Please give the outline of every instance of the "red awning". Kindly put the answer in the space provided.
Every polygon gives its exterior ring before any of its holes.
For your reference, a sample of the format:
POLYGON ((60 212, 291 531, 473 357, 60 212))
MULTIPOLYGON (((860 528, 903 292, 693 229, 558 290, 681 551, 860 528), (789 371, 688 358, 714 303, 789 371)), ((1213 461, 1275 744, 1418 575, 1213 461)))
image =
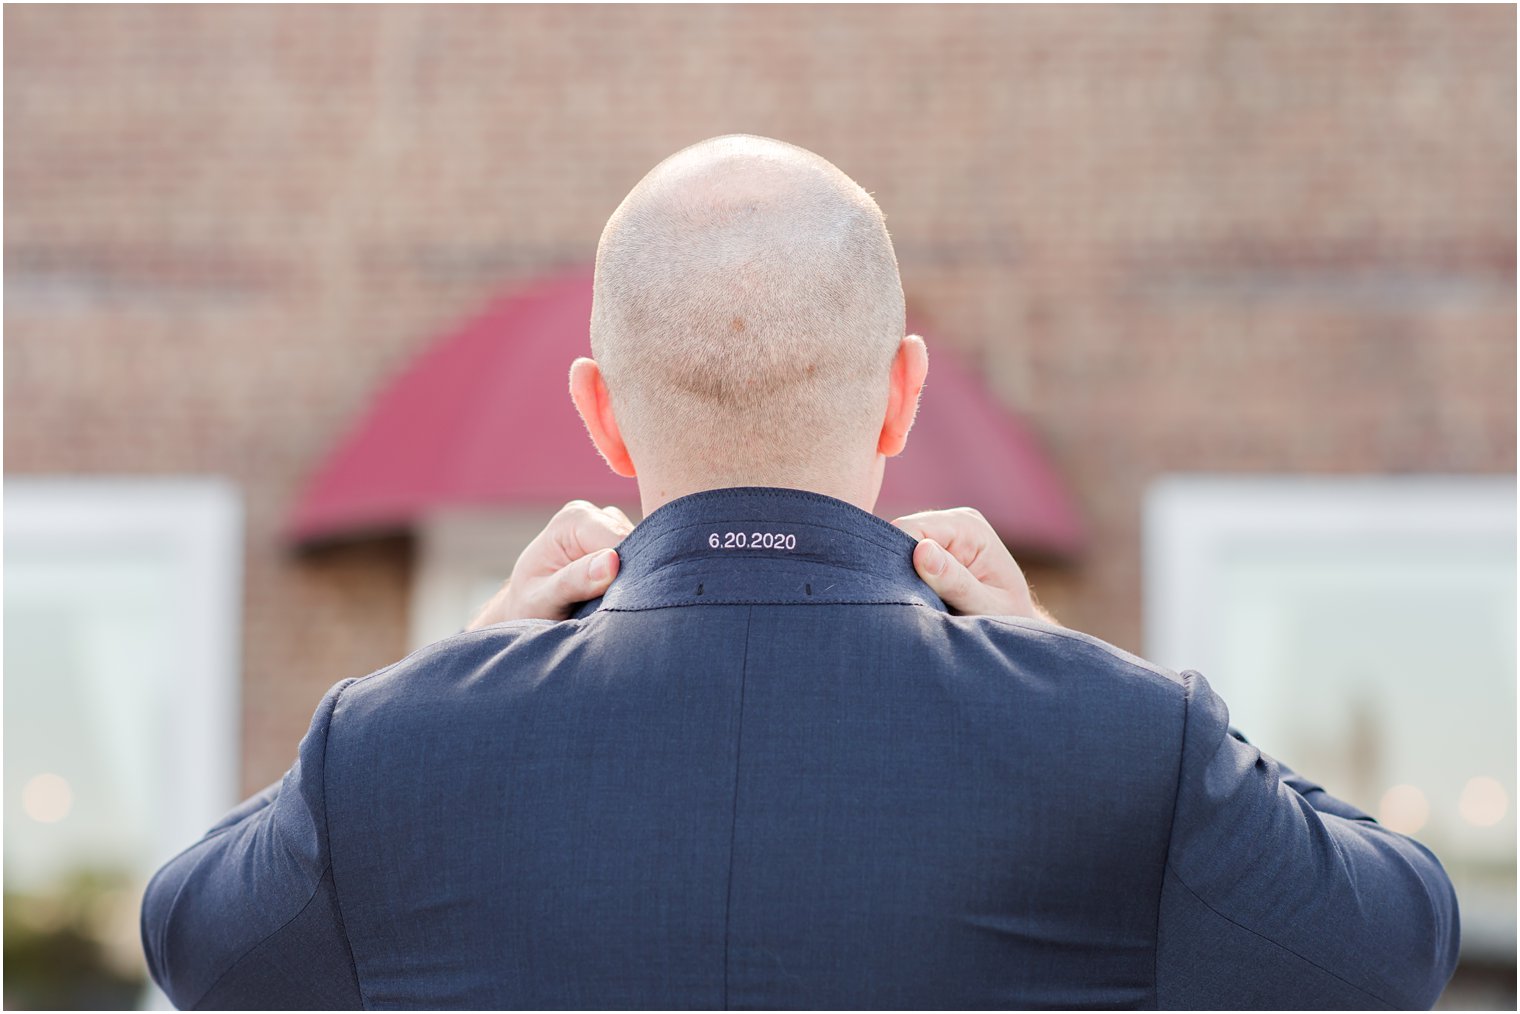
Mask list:
MULTIPOLYGON (((459 328, 441 336, 382 391, 310 479, 287 526, 292 537, 302 543, 404 530, 441 508, 520 505, 553 508, 572 498, 619 504, 635 514, 639 503, 635 482, 615 475, 596 452, 568 396, 568 367, 575 355, 589 354, 588 325, 592 295, 591 273, 584 270, 548 279, 500 299, 459 328)), ((1079 548, 1083 532, 1069 495, 1029 430, 929 336, 931 365, 919 413, 904 453, 888 463, 877 513, 888 518, 923 509, 967 505, 978 507, 1015 552, 1067 557, 1079 548)))

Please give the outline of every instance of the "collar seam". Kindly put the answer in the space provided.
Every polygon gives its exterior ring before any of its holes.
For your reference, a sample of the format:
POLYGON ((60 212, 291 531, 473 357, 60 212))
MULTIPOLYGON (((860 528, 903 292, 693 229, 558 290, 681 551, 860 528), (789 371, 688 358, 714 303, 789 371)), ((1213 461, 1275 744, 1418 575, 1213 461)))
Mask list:
MULTIPOLYGON (((750 523, 783 526, 790 524, 808 526, 863 540, 884 550, 892 552, 908 548, 906 543, 899 546, 889 545, 872 537, 873 533, 865 533, 805 519, 782 520, 773 518, 756 517, 752 518, 735 518, 716 520, 702 520, 683 523, 674 523, 650 534, 649 539, 655 541, 688 529, 708 527, 716 525, 750 523)), ((746 553, 748 549, 734 550, 710 550, 715 558, 746 553)), ((907 533, 894 529, 908 541, 916 542, 907 533)), ((775 554, 775 550, 761 550, 757 552, 775 554)))
POLYGON ((789 606, 848 605, 882 605, 918 608, 934 611, 927 603, 921 601, 890 599, 831 599, 815 597, 797 600, 785 600, 765 598, 698 601, 663 601, 645 605, 615 606, 600 606, 581 620, 586 620, 599 613, 640 612, 671 608, 767 605, 789 606))
MULTIPOLYGON (((842 509, 879 531, 913 541, 913 537, 885 520, 858 506, 838 498, 807 490, 770 487, 725 487, 716 489, 697 491, 672 500, 653 511, 628 535, 630 539, 636 536, 640 527, 667 509, 679 506, 683 509, 698 498, 709 499, 726 499, 763 498, 785 500, 801 500, 823 504, 837 510, 842 509)), ((859 533, 836 529, 854 535, 859 533)), ((679 512, 672 511, 673 518, 679 512)))

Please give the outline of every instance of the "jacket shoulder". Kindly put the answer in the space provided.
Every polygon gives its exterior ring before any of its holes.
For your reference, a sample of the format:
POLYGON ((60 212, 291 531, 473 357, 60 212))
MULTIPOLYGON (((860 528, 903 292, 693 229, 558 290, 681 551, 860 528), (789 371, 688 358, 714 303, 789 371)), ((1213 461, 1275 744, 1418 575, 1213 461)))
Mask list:
POLYGON ((370 721, 387 722, 390 718, 436 716, 438 710, 479 698, 481 689, 494 684, 499 688, 541 669, 543 659, 583 632, 581 621, 516 620, 453 635, 421 647, 401 659, 362 678, 352 681, 339 700, 333 716, 334 729, 349 733, 370 721))
POLYGON ((1069 678, 1079 675, 1086 682, 1120 686, 1182 707, 1187 687, 1183 675, 1155 664, 1090 634, 1032 619, 1013 617, 944 615, 947 637, 983 643, 1013 666, 1026 671, 1043 671, 1069 678))
POLYGON ((1020 631, 1023 636, 1051 639, 1062 644, 1068 650, 1146 673, 1163 680, 1181 689, 1184 685, 1184 679, 1180 674, 1155 664, 1090 634, 1036 620, 1017 617, 975 617, 979 619, 1006 629, 1020 631))
POLYGON ((1063 777, 1095 786, 1107 778, 1132 788, 1144 781, 1146 801, 1170 811, 1183 745, 1187 705, 1183 677, 1089 635, 1037 621, 998 617, 969 617, 934 613, 922 618, 922 635, 911 634, 897 653, 913 669, 915 680, 940 687, 935 693, 973 705, 962 709, 975 723, 996 730, 1020 730, 1007 744, 1011 751, 1056 750, 1071 761, 1062 767, 1063 777))

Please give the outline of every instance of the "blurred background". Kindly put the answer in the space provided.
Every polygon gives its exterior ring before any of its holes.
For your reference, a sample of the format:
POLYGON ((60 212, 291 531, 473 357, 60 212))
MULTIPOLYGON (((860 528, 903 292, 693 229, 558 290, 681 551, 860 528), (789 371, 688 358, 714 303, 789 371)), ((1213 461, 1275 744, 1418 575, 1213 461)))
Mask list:
POLYGON ((1205 671, 1252 742, 1435 850, 1457 882, 1463 918, 1462 965, 1441 1006, 1515 1008, 1516 10, 1501 6, 813 7, 7 6, 4 11, 5 196, 4 1001, 7 1008, 152 1005, 137 938, 137 904, 147 876, 239 799, 282 775, 323 691, 461 627, 557 505, 577 496, 639 512, 636 491, 598 459, 564 395, 569 359, 588 352, 589 268, 604 219, 646 170, 685 144, 732 131, 776 136, 818 152, 858 180, 887 212, 914 324, 929 342, 931 373, 910 449, 890 467, 879 514, 971 503, 987 513, 1062 621, 1168 666, 1205 671))

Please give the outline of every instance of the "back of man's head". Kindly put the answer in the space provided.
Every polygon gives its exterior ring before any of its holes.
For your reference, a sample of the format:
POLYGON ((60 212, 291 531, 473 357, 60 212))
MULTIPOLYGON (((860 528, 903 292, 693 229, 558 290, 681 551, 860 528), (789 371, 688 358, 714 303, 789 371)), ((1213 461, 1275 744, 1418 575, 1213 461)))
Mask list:
POLYGON ((873 454, 887 407, 889 372, 905 330, 904 301, 894 253, 879 207, 859 185, 822 157, 780 141, 733 134, 692 145, 661 162, 627 196, 604 228, 597 256, 591 340, 624 442, 642 474, 652 465, 668 476, 700 477, 705 485, 780 485, 814 487, 820 477, 873 454))

